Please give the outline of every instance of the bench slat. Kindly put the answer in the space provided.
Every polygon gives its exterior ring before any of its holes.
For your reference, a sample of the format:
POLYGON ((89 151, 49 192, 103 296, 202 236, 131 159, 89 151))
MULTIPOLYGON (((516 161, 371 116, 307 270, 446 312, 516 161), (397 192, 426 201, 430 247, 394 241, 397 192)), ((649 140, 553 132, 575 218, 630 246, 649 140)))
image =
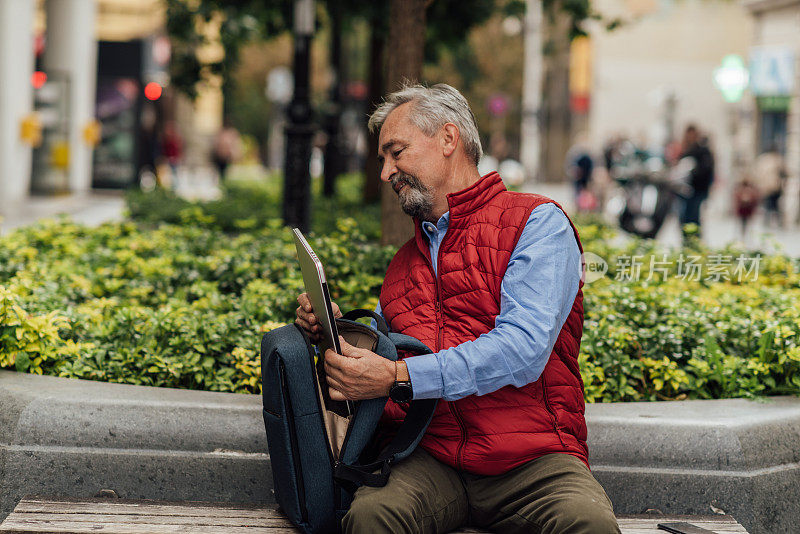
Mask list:
POLYGON ((287 525, 286 517, 258 518, 252 518, 208 516, 199 516, 190 514, 180 515, 131 514, 79 513, 19 513, 16 517, 23 518, 28 521, 49 521, 54 523, 69 522, 95 522, 101 525, 126 524, 148 524, 218 526, 265 527, 283 527, 287 525))
POLYGON ((169 534, 176 533, 199 534, 218 534, 222 532, 234 534, 298 534, 294 528, 286 527, 257 527, 249 526, 241 527, 227 526, 223 527, 211 525, 167 525, 159 523, 145 524, 124 524, 120 523, 108 524, 101 524, 94 521, 87 522, 71 521, 38 521, 8 517, 0 527, 0 533, 19 534, 49 533, 58 534, 86 534, 98 532, 108 534, 169 534))
POLYGON ((719 534, 748 534, 743 526, 727 515, 709 516, 689 516, 672 515, 670 516, 618 516, 617 518, 621 531, 625 534, 652 534, 656 532, 663 534, 665 531, 657 529, 659 523, 682 521, 688 522, 693 525, 713 531, 719 534))
MULTIPOLYGON (((297 534, 295 530, 281 512, 273 505, 238 504, 197 502, 173 502, 114 499, 68 499, 36 497, 25 497, 0 526, 0 534, 44 533, 71 534, 103 533, 108 534, 206 534, 224 532, 234 534, 297 534)), ((619 516, 618 520, 622 534, 656 534, 665 532, 657 529, 658 522, 685 521, 720 534, 747 534, 746 530, 730 516, 619 516)), ((452 534, 478 534, 486 531, 467 528, 452 534)))
POLYGON ((78 501, 66 503, 62 501, 52 500, 21 501, 13 512, 28 513, 54 513, 115 514, 144 514, 150 516, 222 517, 263 519, 284 518, 284 515, 275 508, 258 505, 254 508, 241 508, 237 505, 215 506, 206 506, 210 503, 197 503, 169 504, 153 503, 145 501, 132 502, 116 499, 97 502, 78 501))

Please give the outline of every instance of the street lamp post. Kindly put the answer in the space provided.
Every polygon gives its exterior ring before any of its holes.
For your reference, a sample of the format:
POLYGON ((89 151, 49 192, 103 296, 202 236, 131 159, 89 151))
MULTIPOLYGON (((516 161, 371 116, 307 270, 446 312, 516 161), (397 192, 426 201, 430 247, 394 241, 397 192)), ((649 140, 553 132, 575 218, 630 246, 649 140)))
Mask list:
POLYGON ((311 122, 310 85, 309 80, 310 44, 314 29, 314 0, 295 0, 294 13, 295 46, 294 63, 294 94, 288 110, 289 123, 286 129, 287 141, 287 148, 285 166, 283 215, 284 221, 287 226, 300 228, 303 232, 308 232, 310 225, 310 182, 309 163, 311 155, 311 139, 314 131, 311 122))

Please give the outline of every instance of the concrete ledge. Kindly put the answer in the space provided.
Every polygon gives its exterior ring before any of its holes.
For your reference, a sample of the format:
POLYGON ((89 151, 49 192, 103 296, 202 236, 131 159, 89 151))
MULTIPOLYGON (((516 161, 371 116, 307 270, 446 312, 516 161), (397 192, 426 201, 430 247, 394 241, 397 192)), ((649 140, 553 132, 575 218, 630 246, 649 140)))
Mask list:
POLYGON ((257 396, 156 388, 36 376, 0 370, 0 521, 8 514, 23 495, 32 494, 71 497, 91 497, 103 489, 112 489, 121 497, 137 499, 184 500, 267 503, 275 501, 271 494, 272 478, 261 411, 261 399, 257 396))
MULTIPOLYGON (((0 371, 0 521, 25 494, 89 498, 102 489, 114 489, 120 497, 136 499, 272 503, 272 480, 259 396, 154 388, 45 377, 0 371)), ((653 508, 668 514, 708 514, 716 509, 732 515, 752 533, 796 532, 800 513, 800 398, 779 397, 763 401, 730 400, 600 404, 587 406, 590 460, 595 475, 607 490, 618 514, 637 514, 653 508)))
POLYGON ((734 517, 752 533, 795 533, 800 518, 800 397, 776 397, 757 401, 740 399, 639 403, 612 403, 587 406, 587 422, 589 429, 590 464, 597 479, 601 482, 615 506, 615 513, 641 513, 647 509, 658 509, 665 513, 705 514, 720 510, 734 517))

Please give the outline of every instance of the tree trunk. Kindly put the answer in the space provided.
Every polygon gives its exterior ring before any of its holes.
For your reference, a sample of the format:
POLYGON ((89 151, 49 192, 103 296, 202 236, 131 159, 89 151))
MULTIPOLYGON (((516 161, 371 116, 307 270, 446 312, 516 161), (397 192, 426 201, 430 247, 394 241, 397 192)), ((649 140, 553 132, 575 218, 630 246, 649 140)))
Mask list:
MULTIPOLYGON (((380 103, 385 91, 385 66, 384 59, 385 37, 378 20, 372 20, 370 35, 369 60, 368 100, 369 104, 368 113, 372 113, 380 103)), ((380 196, 380 184, 377 155, 378 137, 377 133, 368 132, 367 154, 365 162, 363 198, 366 203, 376 202, 380 196)))
MULTIPOLYGON (((390 7, 389 55, 388 84, 389 91, 396 91, 405 81, 418 82, 421 78, 424 55, 425 33, 425 16, 426 0, 391 0, 390 7)), ((414 232, 412 220, 400 208, 397 196, 390 186, 382 183, 381 188, 382 223, 382 243, 399 246, 412 237, 414 232)))
POLYGON ((545 134, 542 140, 542 180, 550 182, 562 182, 566 179, 565 170, 565 158, 570 146, 571 128, 571 115, 569 95, 569 60, 570 42, 569 31, 570 19, 563 14, 562 2, 552 2, 547 8, 544 19, 545 52, 544 59, 544 80, 542 106, 542 130, 545 134))

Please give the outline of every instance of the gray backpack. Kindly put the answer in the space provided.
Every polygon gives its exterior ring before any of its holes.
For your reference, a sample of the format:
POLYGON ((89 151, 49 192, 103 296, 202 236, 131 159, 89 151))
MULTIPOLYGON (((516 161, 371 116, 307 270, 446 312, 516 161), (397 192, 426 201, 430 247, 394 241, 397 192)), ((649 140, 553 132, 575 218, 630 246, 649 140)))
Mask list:
MULTIPOLYGON (((265 333, 261 346, 263 393, 263 412, 273 475, 276 500, 289 519, 304 533, 335 533, 340 531, 341 520, 349 507, 354 492, 360 485, 381 486, 386 485, 392 465, 410 455, 421 439, 434 413, 438 399, 412 401, 404 421, 396 434, 385 448, 366 458, 364 452, 372 438, 387 401, 386 397, 355 402, 352 416, 343 416, 336 403, 327 400, 320 383, 318 368, 321 364, 309 339, 302 329, 293 324, 265 333)), ((368 310, 353 310, 337 321, 338 332, 352 345, 368 349, 392 361, 398 360, 398 350, 420 354, 433 352, 416 338, 389 332, 383 318, 368 310), (354 320, 365 315, 375 319, 377 330, 354 320)))

